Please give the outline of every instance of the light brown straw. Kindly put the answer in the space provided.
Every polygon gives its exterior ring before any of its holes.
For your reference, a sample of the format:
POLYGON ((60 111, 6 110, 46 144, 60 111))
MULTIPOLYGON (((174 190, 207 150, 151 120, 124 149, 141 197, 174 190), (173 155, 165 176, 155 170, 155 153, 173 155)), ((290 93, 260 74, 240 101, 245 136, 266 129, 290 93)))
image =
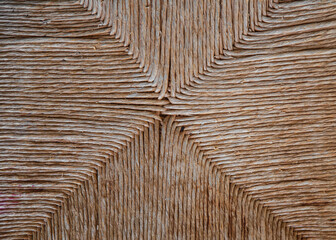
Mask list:
POLYGON ((302 1, 272 0, 112 0, 0 0, 0 239, 228 239, 282 240, 301 239, 336 239, 336 0, 308 0, 302 1))

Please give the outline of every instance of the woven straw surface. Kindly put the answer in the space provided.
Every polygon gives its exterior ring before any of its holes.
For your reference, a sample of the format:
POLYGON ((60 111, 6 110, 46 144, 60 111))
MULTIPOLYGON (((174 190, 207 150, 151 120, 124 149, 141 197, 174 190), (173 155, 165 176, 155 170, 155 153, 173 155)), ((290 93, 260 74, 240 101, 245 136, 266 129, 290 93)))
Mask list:
POLYGON ((168 0, 0 0, 0 239, 224 239, 281 240, 304 239, 336 239, 336 0, 168 0))

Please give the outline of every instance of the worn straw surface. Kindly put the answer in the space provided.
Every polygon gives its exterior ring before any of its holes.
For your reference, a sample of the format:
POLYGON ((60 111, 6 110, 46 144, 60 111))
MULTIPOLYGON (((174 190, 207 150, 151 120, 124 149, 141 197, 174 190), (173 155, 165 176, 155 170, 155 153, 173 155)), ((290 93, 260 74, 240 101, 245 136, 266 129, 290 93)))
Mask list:
POLYGON ((277 0, 81 0, 0 0, 0 239, 253 239, 278 240, 303 239, 336 239, 336 0, 283 1, 277 0))

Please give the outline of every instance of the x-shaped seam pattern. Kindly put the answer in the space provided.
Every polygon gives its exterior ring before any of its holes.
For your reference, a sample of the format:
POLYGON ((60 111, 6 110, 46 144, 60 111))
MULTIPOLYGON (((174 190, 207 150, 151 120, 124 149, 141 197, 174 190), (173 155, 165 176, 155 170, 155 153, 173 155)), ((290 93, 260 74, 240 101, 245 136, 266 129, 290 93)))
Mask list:
POLYGON ((213 1, 209 4, 200 1, 168 2, 84 1, 78 2, 95 14, 90 14, 75 2, 29 2, 4 1, 3 18, 11 22, 1 28, 2 61, 1 116, 3 120, 2 157, 2 235, 9 238, 76 238, 81 231, 87 239, 116 237, 143 238, 199 238, 254 239, 331 238, 335 235, 334 180, 334 109, 333 73, 334 35, 333 1, 311 1, 287 3, 278 3, 271 1, 213 1), (166 115, 179 115, 160 119, 160 112, 166 115))

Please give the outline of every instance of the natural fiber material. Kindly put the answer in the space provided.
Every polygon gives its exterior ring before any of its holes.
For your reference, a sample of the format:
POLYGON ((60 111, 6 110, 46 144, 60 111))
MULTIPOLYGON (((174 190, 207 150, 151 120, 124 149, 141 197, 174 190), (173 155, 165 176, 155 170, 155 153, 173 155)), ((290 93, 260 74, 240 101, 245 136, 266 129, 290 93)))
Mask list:
POLYGON ((127 0, 0 0, 0 204, 0 239, 291 239, 336 239, 336 64, 336 0, 279 1, 275 0, 175 0, 169 1, 127 0))

